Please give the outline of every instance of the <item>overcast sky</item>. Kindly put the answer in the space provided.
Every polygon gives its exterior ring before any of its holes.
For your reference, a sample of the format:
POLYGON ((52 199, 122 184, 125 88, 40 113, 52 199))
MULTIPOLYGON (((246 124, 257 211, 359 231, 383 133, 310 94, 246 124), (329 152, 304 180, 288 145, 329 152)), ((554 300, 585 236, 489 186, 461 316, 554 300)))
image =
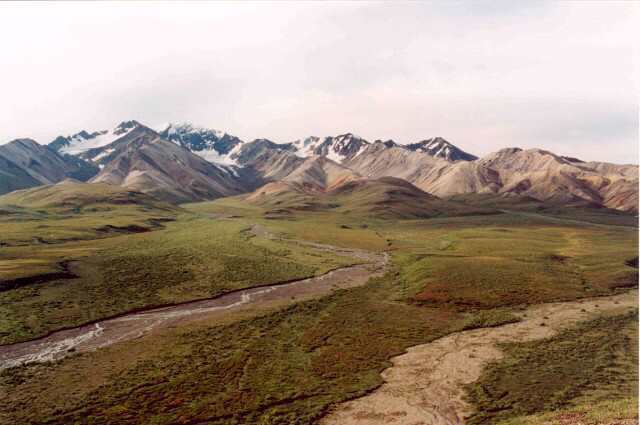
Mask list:
POLYGON ((0 3, 0 144, 24 136, 46 144, 57 135, 110 128, 123 120, 136 119, 150 126, 173 121, 185 121, 230 132, 248 141, 262 136, 282 143, 310 135, 333 135, 351 131, 369 140, 391 139, 404 144, 439 135, 473 154, 482 155, 506 146, 539 147, 585 159, 638 163, 638 46, 633 44, 640 39, 638 4, 593 1, 553 3, 478 1, 465 2, 243 3, 0 3))

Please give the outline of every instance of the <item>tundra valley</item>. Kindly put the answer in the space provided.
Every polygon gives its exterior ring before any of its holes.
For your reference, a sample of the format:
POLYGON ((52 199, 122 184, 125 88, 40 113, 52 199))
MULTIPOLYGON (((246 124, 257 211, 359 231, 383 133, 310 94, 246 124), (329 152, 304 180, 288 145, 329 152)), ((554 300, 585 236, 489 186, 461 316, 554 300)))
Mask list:
POLYGON ((264 139, 246 142, 230 134, 185 123, 152 129, 133 120, 109 129, 60 136, 46 145, 24 138, 0 146, 0 373, 0 424, 637 424, 638 334, 638 167, 564 157, 541 149, 505 148, 480 159, 437 136, 405 145, 346 134, 277 143, 264 139))

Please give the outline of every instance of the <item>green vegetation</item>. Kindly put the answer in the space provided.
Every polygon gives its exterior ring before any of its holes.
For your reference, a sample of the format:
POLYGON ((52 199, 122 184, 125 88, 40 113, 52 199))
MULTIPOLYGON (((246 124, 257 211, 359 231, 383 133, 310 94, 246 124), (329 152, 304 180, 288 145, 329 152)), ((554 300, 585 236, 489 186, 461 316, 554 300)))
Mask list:
POLYGON ((58 212, 88 213, 103 210, 111 209, 115 206, 130 205, 143 209, 176 210, 177 208, 166 203, 159 201, 145 194, 120 187, 101 183, 90 184, 67 180, 57 184, 41 186, 26 190, 12 192, 0 197, 0 206, 14 206, 19 208, 42 209, 58 212))
POLYGON ((592 206, 584 201, 577 201, 573 204, 555 203, 551 200, 544 202, 530 197, 513 194, 465 194, 452 196, 450 200, 470 206, 502 210, 507 210, 524 214, 530 213, 534 214, 539 213, 551 218, 555 217, 561 220, 577 220, 582 222, 611 225, 630 226, 637 226, 638 220, 635 215, 617 210, 592 206))
POLYGON ((524 415, 555 410, 572 405, 582 406, 587 405, 599 405, 600 414, 616 409, 628 410, 628 403, 637 398, 638 362, 638 328, 636 312, 616 316, 599 318, 566 330, 551 338, 524 343, 511 343, 504 346, 505 358, 485 369, 479 381, 468 387, 469 399, 478 411, 467 420, 471 424, 490 424, 524 415), (616 399, 615 409, 610 403, 616 399))
MULTIPOLYGON (((338 291, 319 299, 284 301, 220 318, 208 319, 93 352, 73 355, 57 362, 17 367, 0 372, 0 423, 112 423, 311 424, 331 405, 367 393, 381 384, 380 372, 389 365, 389 358, 411 347, 459 330, 498 325, 515 321, 512 309, 536 303, 611 294, 637 284, 637 271, 629 261, 637 256, 637 228, 581 222, 579 217, 551 217, 530 212, 414 220, 387 220, 337 212, 307 212, 275 218, 235 197, 208 203, 185 205, 171 216, 175 219, 150 232, 111 234, 88 240, 50 239, 54 243, 14 242, 0 249, 0 278, 26 276, 10 269, 12 263, 28 264, 29 276, 43 276, 64 260, 78 277, 37 282, 0 292, 0 330, 3 343, 30 338, 48 331, 139 307, 212 296, 229 290, 317 274, 355 261, 295 243, 253 236, 250 226, 258 224, 281 237, 392 253, 390 272, 360 287, 338 291)), ((591 405, 602 414, 625 408, 621 400, 635 397, 621 375, 636 379, 637 373, 619 354, 633 352, 635 323, 632 316, 600 319, 541 343, 507 348, 515 360, 491 366, 510 371, 488 381, 493 395, 506 385, 514 385, 513 400, 526 407, 498 419, 523 420, 522 415, 543 415, 550 408, 581 409, 591 405), (554 380, 548 396, 532 397, 529 407, 525 385, 499 379, 504 374, 536 379, 526 365, 538 362, 545 377, 534 385, 554 380), (562 362, 565 355, 572 362, 585 361, 584 371, 562 362), (548 379, 551 373, 564 373, 561 379, 548 379)), ((1 225, 15 225, 18 216, 32 227, 17 225, 28 241, 42 222, 63 230, 74 221, 26 208, 1 225)), ((134 212, 127 220, 147 220, 150 215, 134 212)), ((476 403, 500 403, 492 394, 476 403)), ((103 212, 96 212, 95 221, 106 220, 103 212)), ((87 239, 96 226, 86 225, 87 239)))
POLYGON ((635 397, 612 400, 608 400, 592 403, 584 403, 579 406, 563 409, 557 411, 515 418, 502 421, 497 425, 537 425, 541 424, 550 425, 561 425, 577 423, 584 425, 620 424, 633 423, 628 421, 633 420, 638 421, 638 398, 635 397))
POLYGON ((505 324, 518 322, 520 319, 507 309, 492 309, 488 310, 480 310, 468 315, 468 318, 463 323, 462 330, 468 330, 472 329, 493 327, 500 326, 505 324))
MULTIPOLYGON (((391 248, 397 250, 396 259, 406 271, 411 284, 406 297, 422 305, 440 305, 445 303, 465 309, 492 308, 572 299, 609 293, 617 288, 637 285, 637 271, 624 262, 635 256, 636 232, 617 227, 577 226, 562 223, 548 222, 542 217, 535 222, 517 222, 522 216, 492 216, 492 224, 473 225, 476 220, 470 217, 463 223, 454 223, 454 219, 397 223, 387 237, 392 241, 391 248)), ((478 221, 489 219, 481 216, 478 221)))
POLYGON ((265 218, 263 209, 242 201, 240 197, 224 198, 213 202, 185 205, 184 207, 199 214, 228 215, 243 219, 266 226, 274 232, 282 235, 287 238, 304 240, 327 244, 378 251, 383 251, 389 249, 389 243, 379 230, 387 223, 391 227, 394 222, 372 219, 365 219, 357 216, 309 212, 304 214, 284 217, 280 219, 265 218))
POLYGON ((408 219, 427 218, 439 216, 453 216, 479 214, 500 214, 496 209, 472 206, 457 202, 450 202, 435 197, 423 191, 407 181, 392 177, 384 177, 376 179, 361 179, 343 182, 333 189, 329 188, 324 192, 309 189, 302 184, 288 182, 272 183, 263 191, 246 197, 246 202, 256 204, 265 209, 265 215, 284 217, 301 212, 313 212, 330 211, 336 213, 379 219, 408 219))
MULTIPOLYGON (((362 287, 340 291, 321 299, 299 303, 269 314, 221 326, 200 327, 193 331, 179 331, 166 337, 171 343, 159 343, 160 351, 151 361, 139 361, 126 370, 113 375, 106 384, 83 395, 78 405, 54 413, 47 407, 47 397, 30 398, 30 403, 36 403, 38 409, 22 409, 23 403, 15 399, 6 406, 22 421, 45 422, 46 413, 51 415, 51 423, 132 423, 205 422, 213 424, 256 423, 265 424, 312 423, 330 404, 363 394, 381 384, 380 371, 389 366, 388 359, 410 346, 426 342, 467 325, 468 317, 449 309, 423 307, 400 302, 391 302, 403 289, 394 271, 362 287)), ((59 369, 78 370, 73 365, 83 361, 84 355, 61 360, 60 365, 37 365, 4 371, 1 383, 11 394, 24 394, 23 389, 34 381, 49 382, 59 369)), ((94 372, 100 363, 92 361, 94 372)))
POLYGON ((0 292, 0 341, 4 343, 31 338, 61 327, 79 324, 141 307, 159 305, 210 297, 232 290, 263 284, 275 283, 322 273, 334 268, 356 262, 351 259, 284 242, 264 241, 254 242, 246 223, 183 217, 179 222, 167 224, 166 230, 116 237, 104 242, 92 255, 81 259, 72 257, 71 269, 78 277, 74 279, 56 279, 35 284, 26 284, 11 290, 0 292))
POLYGON ((248 222, 221 220, 181 211, 142 195, 103 185, 106 189, 97 192, 93 185, 68 183, 6 195, 1 201, 21 208, 25 205, 42 206, 43 210, 25 209, 33 215, 27 219, 6 218, 0 225, 6 237, 5 247, 0 248, 0 344, 33 338, 59 328, 79 324, 139 308, 211 297, 231 290, 311 276, 358 261, 295 244, 252 237, 248 222), (68 185, 80 186, 84 191, 66 191, 68 185), (152 227, 147 223, 162 217, 166 219, 152 227), (79 210, 83 213, 69 212, 69 208, 79 210), (44 228, 54 233, 43 233, 44 228))
POLYGON ((86 184, 66 181, 58 184, 14 192, 0 197, 0 283, 17 279, 61 272, 60 262, 66 259, 88 257, 109 242, 96 240, 124 234, 145 232, 162 228, 163 224, 174 220, 182 213, 181 209, 155 200, 143 194, 104 184, 86 184))
POLYGON ((434 197, 424 192, 413 185, 401 179, 390 177, 385 177, 374 180, 355 181, 347 183, 331 192, 332 200, 338 204, 337 211, 341 213, 388 219, 409 219, 480 214, 499 214, 497 210, 488 208, 474 207, 455 202, 450 202, 434 197))

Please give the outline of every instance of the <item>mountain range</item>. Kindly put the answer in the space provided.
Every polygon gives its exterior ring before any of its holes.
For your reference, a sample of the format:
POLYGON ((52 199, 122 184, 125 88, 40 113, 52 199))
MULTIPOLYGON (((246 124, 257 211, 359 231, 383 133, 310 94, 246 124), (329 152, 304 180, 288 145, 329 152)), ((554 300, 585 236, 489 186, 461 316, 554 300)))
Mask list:
POLYGON ((30 139, 18 139, 0 146, 0 194, 41 185, 54 184, 69 178, 92 183, 106 183, 145 193, 160 200, 176 203, 200 201, 247 193, 247 201, 271 206, 275 210, 337 205, 335 200, 349 198, 361 207, 369 201, 369 209, 383 208, 387 205, 404 205, 399 216, 426 216, 444 209, 467 213, 469 196, 485 197, 490 196, 511 200, 531 199, 542 203, 612 209, 636 213, 638 209, 638 166, 584 161, 539 149, 505 148, 481 158, 466 152, 439 136, 405 145, 390 140, 370 142, 351 133, 325 137, 312 136, 287 143, 276 143, 265 138, 246 142, 228 133, 185 123, 170 124, 154 129, 132 120, 121 123, 111 130, 84 131, 56 138, 44 146, 30 139), (466 195, 466 208, 454 200, 466 195))

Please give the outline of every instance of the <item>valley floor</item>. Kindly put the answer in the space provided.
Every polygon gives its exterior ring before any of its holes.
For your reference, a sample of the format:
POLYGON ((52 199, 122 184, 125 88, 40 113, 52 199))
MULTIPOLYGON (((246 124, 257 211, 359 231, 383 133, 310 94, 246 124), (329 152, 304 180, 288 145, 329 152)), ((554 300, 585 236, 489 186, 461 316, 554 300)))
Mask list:
MULTIPOLYGON (((305 243, 324 251, 361 260, 362 264, 342 266, 318 276, 295 280, 272 285, 256 285, 249 288, 229 292, 213 298, 186 302, 163 307, 144 309, 122 314, 116 317, 53 332, 44 337, 24 342, 0 346, 0 369, 13 367, 24 364, 57 360, 74 353, 90 351, 142 337, 159 329, 178 326, 193 321, 201 320, 205 316, 224 315, 236 310, 256 309, 261 305, 290 299, 298 300, 325 295, 332 291, 362 285, 370 278, 382 275, 388 262, 388 256, 384 254, 317 244, 305 243)), ((273 239, 261 226, 254 226, 258 234, 273 239)), ((293 243, 304 243, 299 241, 289 241, 293 243)))
MULTIPOLYGON (((0 424, 291 424, 330 423, 437 423, 504 424, 565 423, 562 418, 577 417, 586 424, 608 424, 615 420, 637 421, 637 389, 629 383, 637 380, 637 303, 637 227, 606 224, 606 216, 593 225, 580 219, 516 213, 421 220, 383 220, 331 213, 265 217, 260 209, 230 199, 186 206, 161 225, 142 233, 104 234, 93 230, 115 218, 99 213, 82 222, 52 214, 20 216, 28 225, 4 217, 0 227, 11 230, 11 238, 0 251, 0 280, 12 283, 0 289, 0 358, 6 368, 0 372, 0 424), (89 322, 87 335, 101 323, 131 337, 113 338, 106 332, 76 344, 61 328, 80 329, 89 322), (76 276, 48 275, 66 260, 76 276), (52 230, 44 244, 40 225, 52 230), (32 261, 40 268, 15 267, 32 261), (52 346, 40 337, 50 334, 52 346)), ((131 216, 141 226, 155 215, 143 210, 131 216)), ((126 218, 118 217, 118 227, 126 228, 126 218)))

